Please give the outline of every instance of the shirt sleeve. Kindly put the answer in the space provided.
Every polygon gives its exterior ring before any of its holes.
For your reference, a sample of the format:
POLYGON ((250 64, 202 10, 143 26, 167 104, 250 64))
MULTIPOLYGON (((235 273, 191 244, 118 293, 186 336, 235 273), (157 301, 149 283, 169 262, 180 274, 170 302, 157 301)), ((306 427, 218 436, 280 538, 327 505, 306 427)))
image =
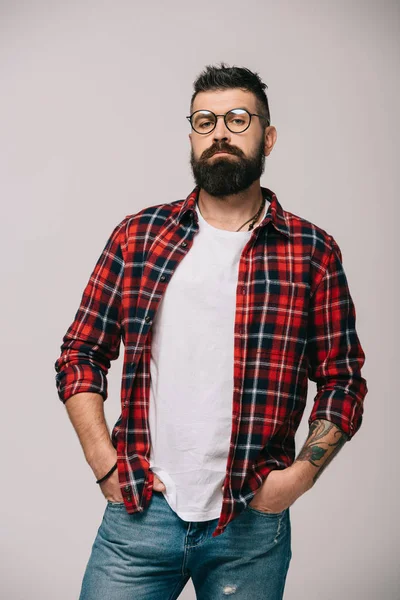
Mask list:
POLYGON ((88 282, 83 292, 80 304, 73 321, 64 335, 60 355, 54 364, 56 384, 59 399, 65 403, 68 398, 80 392, 89 392, 101 394, 107 400, 107 374, 110 367, 110 361, 117 359, 119 355, 121 336, 121 292, 124 269, 124 260, 122 250, 123 222, 116 226, 108 240, 91 274, 88 282))
POLYGON ((363 402, 368 390, 366 381, 361 374, 361 369, 365 361, 365 356, 356 331, 356 312, 342 263, 342 254, 336 241, 330 235, 332 245, 323 276, 310 300, 307 347, 308 369, 308 378, 317 383, 317 392, 309 419, 309 424, 316 419, 324 419, 332 422, 344 432, 350 441, 362 424, 363 402))

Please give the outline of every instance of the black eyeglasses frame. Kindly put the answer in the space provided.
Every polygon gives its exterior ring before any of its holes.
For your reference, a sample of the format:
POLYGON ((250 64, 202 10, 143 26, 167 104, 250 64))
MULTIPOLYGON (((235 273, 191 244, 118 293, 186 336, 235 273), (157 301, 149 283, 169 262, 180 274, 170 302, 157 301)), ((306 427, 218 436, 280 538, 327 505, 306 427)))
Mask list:
POLYGON ((216 114, 206 109, 199 109, 195 111, 190 115, 186 116, 193 130, 197 133, 201 135, 207 135, 211 133, 216 128, 217 122, 218 117, 224 117, 225 125, 230 132, 239 134, 244 132, 250 127, 251 123, 252 116, 256 116, 263 120, 267 121, 269 127, 270 123, 268 118, 262 115, 254 113, 250 113, 247 109, 240 107, 229 110, 226 114, 216 114), (246 128, 239 132, 233 131, 230 129, 226 121, 226 116, 230 113, 239 109, 245 111, 249 116, 249 122, 246 128), (205 112, 205 111, 209 113, 215 117, 215 122, 214 127, 210 130, 206 132, 200 132, 193 127, 192 120, 193 116, 198 112, 205 112))

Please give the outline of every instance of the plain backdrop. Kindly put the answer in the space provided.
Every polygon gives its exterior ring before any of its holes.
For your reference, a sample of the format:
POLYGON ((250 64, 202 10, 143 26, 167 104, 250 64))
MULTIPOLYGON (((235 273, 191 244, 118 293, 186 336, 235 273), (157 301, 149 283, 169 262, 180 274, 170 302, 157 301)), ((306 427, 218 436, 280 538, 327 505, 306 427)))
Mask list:
MULTIPOLYGON (((399 97, 400 3, 385 1, 209 1, 35 1, 24 2, 0 1, 0 78, 1 316, 2 458, 0 596, 8 600, 69 600, 78 598, 82 577, 106 504, 56 391, 54 363, 59 354, 62 337, 76 313, 85 284, 113 228, 127 215, 151 205, 185 198, 194 187, 189 161, 188 114, 193 82, 205 65, 226 62, 255 70, 267 84, 273 125, 278 129, 277 141, 260 182, 274 191, 283 207, 313 222, 334 236, 342 251, 344 267, 356 309, 358 334, 367 357, 363 370, 368 386, 363 423, 358 433, 340 452, 313 487, 291 507, 293 556, 287 579, 285 600, 396 600, 400 599, 398 433, 399 429, 398 352, 399 255, 396 237, 399 223, 399 97)), ((105 410, 110 429, 118 417, 123 348, 119 359, 112 364, 105 410)), ((297 454, 308 433, 307 420, 317 387, 310 381, 307 409, 296 437, 297 454)), ((191 580, 180 597, 184 600, 196 598, 191 580)))

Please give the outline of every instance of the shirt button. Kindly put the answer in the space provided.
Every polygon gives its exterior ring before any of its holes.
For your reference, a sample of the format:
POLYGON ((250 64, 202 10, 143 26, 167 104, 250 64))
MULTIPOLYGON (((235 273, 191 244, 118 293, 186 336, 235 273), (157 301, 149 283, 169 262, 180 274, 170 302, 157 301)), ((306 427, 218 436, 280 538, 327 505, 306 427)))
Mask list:
POLYGON ((182 242, 181 246, 184 247, 188 246, 187 245, 187 242, 185 241, 183 242, 182 242))
POLYGON ((165 275, 162 275, 160 278, 161 281, 165 281, 166 278, 165 275))
POLYGON ((129 485, 125 485, 124 487, 125 491, 130 491, 130 486, 129 485))
POLYGON ((146 316, 145 319, 145 320, 147 323, 151 321, 151 317, 150 316, 146 316))

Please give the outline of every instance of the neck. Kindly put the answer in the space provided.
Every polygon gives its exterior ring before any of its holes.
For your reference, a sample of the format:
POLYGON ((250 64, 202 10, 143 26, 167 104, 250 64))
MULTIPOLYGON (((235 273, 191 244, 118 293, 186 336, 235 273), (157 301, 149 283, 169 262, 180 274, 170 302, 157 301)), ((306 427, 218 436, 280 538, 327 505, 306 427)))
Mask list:
MULTIPOLYGON (((225 230, 235 231, 249 219, 255 215, 259 209, 263 199, 262 193, 259 180, 257 180, 247 189, 236 194, 220 197, 216 197, 209 194, 202 188, 199 191, 198 202, 199 208, 204 219, 211 224, 225 230)), ((261 214, 254 226, 256 226, 262 220, 263 214, 261 214)), ((249 222, 240 230, 243 231, 248 230, 249 222)))

